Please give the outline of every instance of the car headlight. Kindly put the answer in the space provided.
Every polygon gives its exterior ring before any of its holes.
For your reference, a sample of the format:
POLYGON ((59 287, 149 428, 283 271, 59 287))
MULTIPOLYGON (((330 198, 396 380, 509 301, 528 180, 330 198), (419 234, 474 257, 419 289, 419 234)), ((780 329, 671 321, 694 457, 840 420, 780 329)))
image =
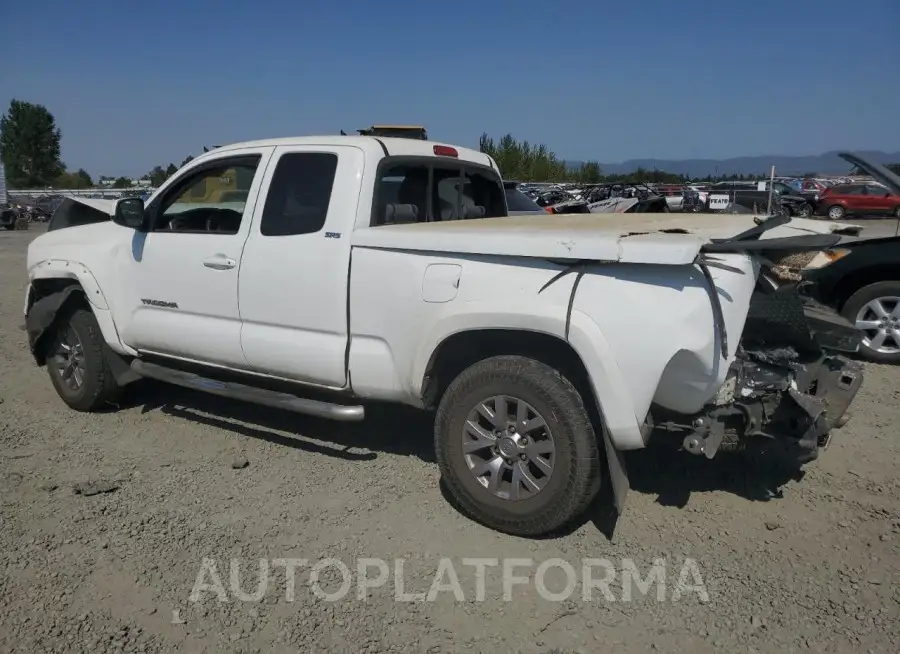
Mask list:
POLYGON ((820 252, 805 266, 804 270, 817 269, 827 266, 844 257, 850 253, 850 249, 835 248, 837 249, 830 249, 820 252))

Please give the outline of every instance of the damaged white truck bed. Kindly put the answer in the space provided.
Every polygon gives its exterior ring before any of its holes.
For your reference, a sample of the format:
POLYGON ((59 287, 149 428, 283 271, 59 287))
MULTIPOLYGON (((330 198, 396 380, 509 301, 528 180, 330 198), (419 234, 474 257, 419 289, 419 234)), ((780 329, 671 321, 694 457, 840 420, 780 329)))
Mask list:
POLYGON ((860 335, 833 314, 807 305, 792 291, 768 291, 756 283, 762 266, 787 252, 821 249, 838 241, 835 224, 798 220, 780 225, 746 216, 649 214, 507 217, 503 188, 495 163, 483 153, 422 141, 360 137, 313 137, 248 143, 216 149, 190 162, 148 200, 67 202, 29 249, 26 321, 32 351, 65 402, 76 410, 94 410, 109 402, 123 384, 143 375, 229 397, 341 420, 362 420, 367 401, 395 402, 436 410, 434 441, 439 468, 451 492, 472 517, 496 529, 523 535, 545 534, 578 517, 605 481, 612 484, 620 511, 628 482, 620 452, 645 447, 655 423, 667 422, 690 452, 711 457, 722 447, 736 447, 755 439, 777 444, 798 465, 814 458, 840 423, 862 380, 860 367, 838 354, 856 349, 860 335), (242 180, 243 188, 216 195, 211 180, 242 180))

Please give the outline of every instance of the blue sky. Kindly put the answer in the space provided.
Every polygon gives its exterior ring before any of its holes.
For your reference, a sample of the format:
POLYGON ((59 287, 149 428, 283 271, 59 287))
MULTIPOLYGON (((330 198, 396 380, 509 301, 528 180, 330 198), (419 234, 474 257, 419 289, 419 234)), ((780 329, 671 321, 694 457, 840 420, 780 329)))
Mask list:
POLYGON ((616 162, 631 158, 716 158, 768 154, 815 154, 838 148, 900 150, 900 0, 723 0, 644 0, 635 2, 458 0, 441 3, 406 0, 322 2, 318 0, 163 0, 129 3, 94 0, 6 1, 2 13, 0 103, 4 111, 12 97, 46 105, 63 131, 63 159, 70 168, 84 167, 94 175, 141 174, 157 164, 177 163, 206 145, 277 136, 348 132, 376 122, 425 124, 434 139, 474 147, 482 131, 545 143, 562 158, 616 162))

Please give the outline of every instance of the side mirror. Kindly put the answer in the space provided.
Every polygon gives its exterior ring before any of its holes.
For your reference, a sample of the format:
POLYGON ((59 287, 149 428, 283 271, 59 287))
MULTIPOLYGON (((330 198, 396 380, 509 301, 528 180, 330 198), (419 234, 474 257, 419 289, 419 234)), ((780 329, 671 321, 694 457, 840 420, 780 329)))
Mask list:
POLYGON ((145 223, 144 202, 142 198, 138 197, 120 198, 116 203, 113 222, 122 226, 134 229, 139 231, 143 231, 145 223))

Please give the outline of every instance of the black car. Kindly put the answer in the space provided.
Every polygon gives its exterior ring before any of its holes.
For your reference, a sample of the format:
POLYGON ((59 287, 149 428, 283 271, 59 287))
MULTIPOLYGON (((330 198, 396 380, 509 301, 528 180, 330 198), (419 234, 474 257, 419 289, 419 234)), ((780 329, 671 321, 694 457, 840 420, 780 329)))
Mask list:
MULTIPOLYGON (((711 185, 707 209, 712 210, 733 204, 738 205, 757 213, 765 213, 768 207, 769 197, 768 182, 721 182, 711 185)), ((772 213, 781 213, 788 216, 807 217, 811 215, 813 208, 802 195, 798 194, 792 187, 781 182, 775 182, 772 197, 772 213)))
POLYGON ((504 181, 504 187, 508 209, 508 215, 524 215, 533 214, 546 215, 547 211, 519 189, 519 183, 515 181, 504 181))
POLYGON ((0 228, 4 228, 8 230, 13 230, 15 227, 16 221, 18 217, 17 211, 11 207, 5 206, 0 206, 0 228))
MULTIPOLYGON (((871 361, 883 363, 900 363, 900 236, 874 238, 848 238, 834 248, 821 253, 802 271, 803 279, 800 287, 807 295, 837 310, 864 333, 859 355, 871 361)), ((900 178, 888 169, 862 155, 840 152, 840 156, 874 177, 894 193, 900 194, 900 178)))

